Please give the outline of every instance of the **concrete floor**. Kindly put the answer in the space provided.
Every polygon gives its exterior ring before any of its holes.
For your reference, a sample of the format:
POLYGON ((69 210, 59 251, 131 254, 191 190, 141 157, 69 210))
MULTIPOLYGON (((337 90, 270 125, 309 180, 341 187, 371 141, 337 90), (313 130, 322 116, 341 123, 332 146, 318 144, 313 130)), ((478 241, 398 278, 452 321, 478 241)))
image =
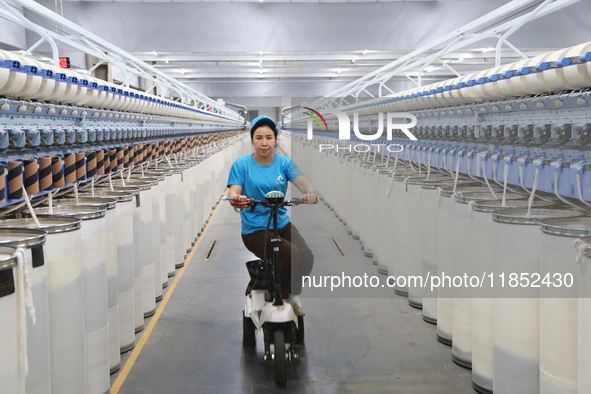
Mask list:
MULTIPOLYGON (((473 393, 470 371, 456 365, 451 361, 451 349, 436 340, 436 327, 423 321, 421 311, 409 306, 406 298, 398 296, 387 286, 361 290, 357 293, 330 294, 326 291, 303 291, 302 302, 305 311, 306 341, 300 352, 301 358, 289 363, 287 388, 279 390, 275 387, 273 362, 263 360, 262 333, 258 333, 256 351, 242 348, 242 311, 244 303, 244 290, 248 282, 248 274, 243 264, 254 257, 243 247, 240 236, 240 217, 225 201, 220 207, 208 230, 120 390, 120 394, 259 393, 285 392, 290 393, 473 393), (214 240, 216 245, 207 261, 207 255, 214 240)), ((292 208, 292 217, 315 255, 314 275, 345 272, 349 275, 379 275, 370 258, 364 257, 359 241, 354 241, 327 206, 322 204, 292 208), (343 247, 345 257, 338 250, 333 239, 343 247)), ((131 352, 122 356, 123 367, 131 352)), ((387 277, 380 275, 382 282, 387 277)), ((113 383, 118 374, 112 376, 113 383)))

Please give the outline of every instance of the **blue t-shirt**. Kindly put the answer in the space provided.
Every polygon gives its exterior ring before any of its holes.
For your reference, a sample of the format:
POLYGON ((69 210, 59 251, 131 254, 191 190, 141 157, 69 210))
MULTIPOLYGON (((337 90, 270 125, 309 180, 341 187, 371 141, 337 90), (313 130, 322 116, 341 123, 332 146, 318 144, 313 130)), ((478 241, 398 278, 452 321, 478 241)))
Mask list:
MULTIPOLYGON (((264 201, 267 193, 271 191, 280 191, 285 194, 287 190, 288 182, 303 174, 296 165, 289 157, 279 155, 275 153, 273 162, 268 165, 262 165, 256 162, 252 154, 238 158, 233 164, 229 175, 228 186, 233 185, 238 185, 243 188, 242 195, 246 195, 249 198, 264 201)), ((270 209, 257 206, 254 212, 250 212, 250 208, 241 214, 242 220, 242 234, 249 234, 261 230, 265 230, 271 211, 270 209)), ((283 207, 278 210, 278 228, 280 229, 284 227, 288 224, 290 219, 287 213, 287 209, 283 207)), ((269 229, 273 229, 272 221, 269 229)))

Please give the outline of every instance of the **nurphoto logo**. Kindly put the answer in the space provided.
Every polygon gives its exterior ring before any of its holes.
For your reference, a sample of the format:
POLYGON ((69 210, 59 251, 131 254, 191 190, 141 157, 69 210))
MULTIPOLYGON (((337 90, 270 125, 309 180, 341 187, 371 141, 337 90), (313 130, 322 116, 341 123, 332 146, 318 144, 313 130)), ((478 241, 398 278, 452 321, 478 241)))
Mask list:
MULTIPOLYGON (((387 113, 386 118, 386 140, 392 141, 392 132, 395 130, 401 130, 411 140, 418 140, 409 129, 413 127, 417 124, 417 118, 412 113, 387 113), (410 118, 410 123, 405 122, 410 118), (398 123, 401 119, 404 122, 398 123)), ((353 132, 358 139, 366 141, 373 141, 379 139, 382 135, 384 128, 384 120, 383 113, 378 113, 378 129, 375 134, 362 134, 359 130, 359 114, 355 111, 353 119, 353 132)), ((324 115, 333 114, 337 117, 339 128, 339 140, 351 140, 351 124, 349 116, 342 111, 332 109, 324 115)), ((304 113, 310 117, 307 126, 307 140, 313 140, 313 125, 312 120, 316 121, 322 131, 328 131, 328 126, 323 116, 317 111, 307 107, 303 107, 311 112, 304 113)), ((346 148, 337 146, 337 150, 345 149, 350 151, 353 149, 358 152, 363 152, 371 150, 370 146, 366 144, 358 144, 353 147, 350 146, 346 148)), ((386 146, 387 152, 399 152, 403 150, 403 146, 398 144, 392 144, 386 146), (394 151, 391 147, 395 146, 394 151)), ((334 149, 336 147, 331 144, 320 144, 319 151, 334 149)))

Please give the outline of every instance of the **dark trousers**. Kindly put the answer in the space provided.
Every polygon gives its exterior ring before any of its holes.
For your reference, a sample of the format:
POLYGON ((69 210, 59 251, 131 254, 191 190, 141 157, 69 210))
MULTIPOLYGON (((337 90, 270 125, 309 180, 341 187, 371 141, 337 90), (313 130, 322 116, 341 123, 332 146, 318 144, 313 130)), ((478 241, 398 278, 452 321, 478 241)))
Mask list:
MULTIPOLYGON (((279 242, 279 249, 281 272, 281 280, 282 298, 288 298, 289 294, 300 295, 302 288, 302 276, 306 276, 310 275, 314 261, 314 256, 296 227, 290 223, 278 231, 281 242, 279 242)), ((241 234, 244 244, 248 250, 261 259, 263 258, 263 248, 265 231, 261 230, 250 234, 241 234)), ((270 240, 273 238, 273 231, 270 229, 267 236, 267 248, 266 255, 267 259, 272 259, 273 246, 270 240)))

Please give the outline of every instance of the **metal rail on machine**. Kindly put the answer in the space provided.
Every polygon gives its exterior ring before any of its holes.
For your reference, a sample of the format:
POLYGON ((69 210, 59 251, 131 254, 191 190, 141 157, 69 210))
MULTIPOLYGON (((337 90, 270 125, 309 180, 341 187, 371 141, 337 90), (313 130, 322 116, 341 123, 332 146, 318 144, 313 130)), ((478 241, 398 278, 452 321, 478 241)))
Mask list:
POLYGON ((509 36, 525 24, 557 11, 581 0, 546 0, 532 11, 491 28, 490 25, 498 21, 502 18, 511 18, 513 14, 527 6, 540 1, 538 0, 514 0, 493 11, 425 45, 363 77, 358 79, 312 103, 308 106, 320 109, 343 105, 343 100, 348 104, 346 97, 353 97, 355 103, 359 102, 359 95, 364 91, 371 97, 376 97, 367 91, 368 87, 378 84, 378 97, 382 97, 383 88, 394 94, 385 84, 395 76, 403 76, 409 79, 417 86, 422 86, 422 76, 426 68, 433 63, 439 63, 456 75, 461 76, 450 65, 443 60, 444 56, 483 40, 494 38, 498 39, 495 54, 496 66, 500 65, 502 47, 505 46, 522 57, 527 57, 508 41, 509 36), (418 72, 416 80, 408 73, 412 71, 418 72))
MULTIPOLYGON (((549 54, 540 62, 524 61, 523 66, 500 66, 500 51, 503 44, 522 56, 506 39, 526 23, 576 2, 545 0, 532 11, 481 33, 473 33, 533 2, 516 0, 376 71, 308 105, 323 114, 332 133, 314 133, 314 144, 318 150, 332 146, 341 151, 355 149, 399 157, 414 163, 419 172, 429 166, 453 174, 462 174, 519 190, 529 192, 533 189, 552 194, 565 202, 576 200, 591 207, 591 147, 591 96, 589 78, 590 46, 586 44, 549 54), (459 78, 421 87, 421 74, 431 62, 443 62, 441 56, 483 39, 497 37, 496 67, 470 76, 461 76, 452 70, 459 78), (361 140, 352 136, 350 140, 338 140, 335 131, 340 127, 334 116, 333 107, 348 115, 358 112, 358 129, 367 134, 375 134, 379 127, 378 117, 388 112, 413 114, 418 120, 412 131, 418 140, 412 142, 401 132, 393 133, 393 139, 361 140), (358 103, 358 94, 374 83, 382 85, 394 75, 406 75, 409 70, 418 70, 416 89, 358 103), (388 152, 385 147, 394 144, 401 148, 399 153, 388 152), (552 82, 546 87, 556 74, 568 76, 556 83, 552 82), (355 96, 356 103, 342 102, 348 96, 355 96), (534 88, 536 81, 545 81, 534 88)), ((284 119, 285 126, 297 134, 306 129, 311 116, 301 110, 284 119)))
POLYGON ((237 120, 241 118, 237 113, 219 104, 215 101, 198 92, 116 46, 88 31, 37 3, 32 0, 14 0, 14 3, 26 8, 53 25, 57 26, 56 32, 49 30, 29 20, 8 4, 4 0, 0 0, 0 16, 24 27, 40 35, 41 39, 32 46, 25 54, 29 53, 39 47, 44 41, 51 45, 54 65, 58 65, 59 52, 55 41, 58 41, 99 59, 101 63, 109 63, 121 70, 125 76, 124 86, 128 86, 130 75, 135 75, 153 82, 157 86, 164 86, 173 91, 178 92, 181 98, 181 103, 186 103, 190 100, 193 100, 195 108, 205 110, 210 106, 214 113, 237 120), (109 52, 112 56, 107 56, 105 52, 109 52))
POLYGON ((131 98, 151 105, 175 110, 178 116, 164 116, 145 110, 135 112, 129 109, 125 111, 117 106, 107 109, 97 106, 66 104, 58 100, 28 100, 8 95, 0 99, 0 150, 10 149, 2 157, 17 157, 21 152, 11 149, 39 148, 66 151, 72 149, 72 144, 108 143, 113 144, 125 143, 153 138, 162 138, 242 127, 242 118, 237 113, 194 90, 148 64, 33 1, 27 0, 14 0, 17 4, 39 16, 48 24, 56 27, 55 31, 49 30, 30 20, 4 1, 0 0, 0 16, 40 35, 40 39, 20 57, 21 61, 1 58, 0 71, 9 73, 6 84, 15 83, 17 73, 32 79, 50 78, 57 84, 79 86, 84 89, 98 91, 102 94, 131 98), (54 66, 59 66, 58 42, 98 58, 100 62, 86 73, 91 76, 93 70, 101 64, 109 63, 123 72, 125 82, 118 87, 103 81, 95 83, 81 75, 73 77, 50 69, 41 69, 33 64, 26 65, 27 57, 45 41, 51 47, 54 66), (177 92, 181 98, 180 103, 162 100, 152 95, 141 95, 128 91, 131 76, 137 76, 153 82, 155 86, 166 87, 172 92, 177 92), (194 117, 183 117, 182 111, 194 117))
MULTIPOLYGON (((400 132, 395 132, 392 141, 382 138, 372 141, 361 140, 353 136, 349 141, 339 140, 336 132, 314 132, 314 143, 317 151, 363 154, 367 151, 411 161, 425 172, 427 166, 445 171, 453 175, 457 173, 479 178, 483 182, 485 175, 491 184, 495 183, 503 186, 506 181, 509 186, 530 192, 535 182, 536 190, 581 201, 587 205, 591 197, 591 92, 587 89, 581 91, 497 101, 408 112, 417 117, 417 126, 412 130, 419 141, 411 141, 400 132), (397 145, 389 151, 385 148, 397 145)), ((378 115, 370 115, 360 120, 359 129, 369 131, 378 129, 378 115)), ((291 131, 300 138, 306 139, 307 132, 304 125, 298 126, 293 125, 291 131)), ((338 130, 337 122, 328 122, 329 130, 338 130)), ((377 165, 384 164, 378 160, 377 165)))
POLYGON ((170 157, 182 160, 190 156, 199 157, 220 149, 239 138, 244 119, 237 113, 196 91, 126 52, 30 0, 14 0, 14 2, 42 18, 45 23, 57 28, 51 31, 28 19, 4 1, 0 0, 0 16, 40 35, 41 39, 23 54, 0 52, 0 208, 8 204, 12 207, 2 210, 3 215, 22 205, 24 197, 35 198, 65 188, 75 188, 82 183, 91 183, 99 177, 131 171, 132 167, 154 165, 166 158, 170 165, 170 157), (83 75, 71 70, 59 69, 58 42, 99 59, 100 63, 83 75), (137 90, 128 86, 132 76, 138 76, 179 94, 180 102, 137 90), (123 85, 115 85, 92 77, 92 72, 99 64, 109 63, 123 72, 124 80, 123 85), (39 62, 28 56, 45 42, 51 46, 54 65, 39 62))

